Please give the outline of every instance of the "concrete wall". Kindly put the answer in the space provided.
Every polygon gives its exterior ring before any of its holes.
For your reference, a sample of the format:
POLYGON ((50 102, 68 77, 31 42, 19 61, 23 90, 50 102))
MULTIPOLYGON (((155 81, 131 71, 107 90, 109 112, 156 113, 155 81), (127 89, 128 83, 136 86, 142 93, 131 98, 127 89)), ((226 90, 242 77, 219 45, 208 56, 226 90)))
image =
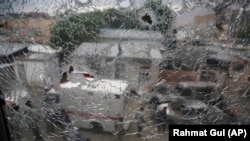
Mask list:
POLYGON ((47 60, 17 60, 15 66, 15 71, 17 75, 18 80, 23 82, 25 83, 29 83, 33 85, 42 86, 43 88, 44 84, 44 76, 45 78, 49 77, 53 79, 51 80, 56 80, 58 76, 58 71, 59 65, 58 58, 57 57, 47 60))
POLYGON ((47 44, 49 43, 50 35, 50 27, 52 27, 57 22, 53 19, 49 19, 39 18, 32 19, 26 18, 17 18, 15 19, 7 19, 5 23, 3 28, 7 29, 8 31, 12 32, 10 40, 12 42, 19 42, 23 41, 28 42, 34 42, 42 44, 47 44))
POLYGON ((16 78, 15 72, 14 71, 13 64, 5 65, 6 64, 1 64, 0 67, 0 89, 3 90, 8 90, 8 88, 10 88, 15 80, 16 78))

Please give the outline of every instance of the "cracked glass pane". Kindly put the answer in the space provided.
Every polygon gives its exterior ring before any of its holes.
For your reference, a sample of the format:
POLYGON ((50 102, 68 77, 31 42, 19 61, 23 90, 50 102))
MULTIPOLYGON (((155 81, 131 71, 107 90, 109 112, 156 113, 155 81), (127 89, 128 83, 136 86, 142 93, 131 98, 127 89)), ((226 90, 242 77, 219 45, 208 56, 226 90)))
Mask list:
POLYGON ((139 140, 162 141, 168 140, 168 124, 250 124, 250 68, 249 50, 250 40, 250 15, 249 0, 116 0, 0 0, 0 105, 0 117, 1 139, 8 141, 50 140, 55 141, 67 140, 82 141, 92 140, 99 141, 139 140))

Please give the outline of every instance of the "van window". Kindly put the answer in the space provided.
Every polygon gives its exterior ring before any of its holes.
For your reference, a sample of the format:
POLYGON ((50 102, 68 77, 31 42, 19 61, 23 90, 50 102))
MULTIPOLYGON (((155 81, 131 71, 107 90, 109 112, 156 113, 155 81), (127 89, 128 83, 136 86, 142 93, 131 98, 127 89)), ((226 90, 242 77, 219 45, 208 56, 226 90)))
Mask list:
POLYGON ((86 93, 90 96, 93 96, 93 92, 88 92, 86 93))
POLYGON ((213 90, 213 88, 209 87, 205 87, 203 88, 196 88, 196 93, 211 93, 213 90))
POLYGON ((121 97, 120 95, 116 94, 115 93, 115 98, 118 99, 122 98, 121 97))
POLYGON ((212 67, 218 67, 220 63, 220 61, 212 58, 208 58, 206 61, 207 65, 211 66, 212 67))
POLYGON ((192 96, 192 89, 190 88, 177 88, 177 92, 179 92, 181 96, 192 96))
POLYGON ((206 61, 206 63, 209 67, 214 68, 227 70, 229 65, 229 62, 227 61, 225 61, 217 59, 212 58, 208 58, 206 61))
POLYGON ((155 87, 155 91, 161 94, 166 94, 167 92, 167 88, 164 86, 157 86, 159 87, 155 87))

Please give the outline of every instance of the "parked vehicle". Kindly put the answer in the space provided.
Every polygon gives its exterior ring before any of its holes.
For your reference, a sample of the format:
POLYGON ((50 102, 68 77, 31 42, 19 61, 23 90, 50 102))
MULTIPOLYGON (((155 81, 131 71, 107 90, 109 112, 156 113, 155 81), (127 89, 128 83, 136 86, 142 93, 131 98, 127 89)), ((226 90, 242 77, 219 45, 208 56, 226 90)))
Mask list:
MULTIPOLYGON (((68 81, 60 84, 59 87, 51 89, 48 93, 45 99, 46 104, 47 104, 56 110, 60 110, 64 109, 66 114, 68 114, 71 120, 73 125, 82 128, 93 129, 97 131, 102 131, 115 132, 114 126, 115 122, 121 117, 124 117, 124 120, 127 126, 124 128, 128 128, 129 122, 126 122, 126 109, 127 103, 126 94, 128 86, 128 82, 121 80, 112 80, 104 79, 89 81, 80 81, 76 82, 77 79, 72 79, 75 81, 68 81)), ((75 75, 80 75, 78 74, 72 74, 75 75)))
POLYGON ((217 83, 211 82, 193 81, 187 81, 185 82, 181 82, 177 84, 175 89, 181 96, 190 97, 188 98, 193 98, 197 99, 202 100, 205 102, 213 101, 214 100, 221 96, 220 92, 220 88, 219 88, 217 83))
POLYGON ((167 107, 166 112, 167 116, 167 120, 170 122, 181 124, 185 124, 192 123, 192 121, 198 120, 203 113, 204 112, 208 109, 207 105, 199 101, 179 101, 177 102, 173 102, 163 103, 158 106, 157 110, 160 110, 164 108, 165 107, 167 107))
POLYGON ((168 123, 183 124, 214 124, 221 121, 223 119, 223 115, 224 115, 218 108, 209 106, 203 102, 198 100, 182 100, 180 101, 175 101, 171 102, 163 103, 158 106, 157 110, 161 110, 165 107, 166 107, 166 111, 168 123))

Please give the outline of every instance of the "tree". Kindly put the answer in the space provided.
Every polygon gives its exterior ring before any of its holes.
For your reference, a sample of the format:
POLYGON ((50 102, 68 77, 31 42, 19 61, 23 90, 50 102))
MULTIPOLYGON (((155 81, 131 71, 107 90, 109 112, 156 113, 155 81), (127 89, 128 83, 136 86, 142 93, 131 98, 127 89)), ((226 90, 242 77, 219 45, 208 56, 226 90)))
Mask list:
MULTIPOLYGON (((67 55, 74 50, 76 46, 83 42, 94 41, 98 41, 98 35, 100 28, 111 28, 134 29, 146 29, 140 24, 138 14, 137 10, 131 10, 123 11, 115 9, 109 9, 102 12, 101 11, 97 11, 86 13, 70 15, 66 14, 57 23, 51 30, 51 34, 52 36, 50 40, 50 45, 57 50, 58 46, 63 48, 63 53, 67 55)), ((145 4, 145 7, 150 8, 155 12, 156 17, 157 21, 152 27, 153 30, 159 31, 166 35, 168 29, 170 28, 173 17, 172 16, 172 11, 168 7, 161 4, 161 0, 154 1, 152 0, 145 4)), ((149 16, 144 18, 150 18, 149 16)))
POLYGON ((53 48, 58 49, 56 48, 61 47, 63 48, 63 52, 65 53, 73 51, 76 46, 83 42, 94 41, 98 40, 97 34, 99 33, 99 29, 104 26, 104 24, 103 13, 99 11, 94 11, 96 12, 84 13, 70 16, 58 21, 56 25, 51 29, 51 33, 52 35, 50 40, 50 44, 53 48))

